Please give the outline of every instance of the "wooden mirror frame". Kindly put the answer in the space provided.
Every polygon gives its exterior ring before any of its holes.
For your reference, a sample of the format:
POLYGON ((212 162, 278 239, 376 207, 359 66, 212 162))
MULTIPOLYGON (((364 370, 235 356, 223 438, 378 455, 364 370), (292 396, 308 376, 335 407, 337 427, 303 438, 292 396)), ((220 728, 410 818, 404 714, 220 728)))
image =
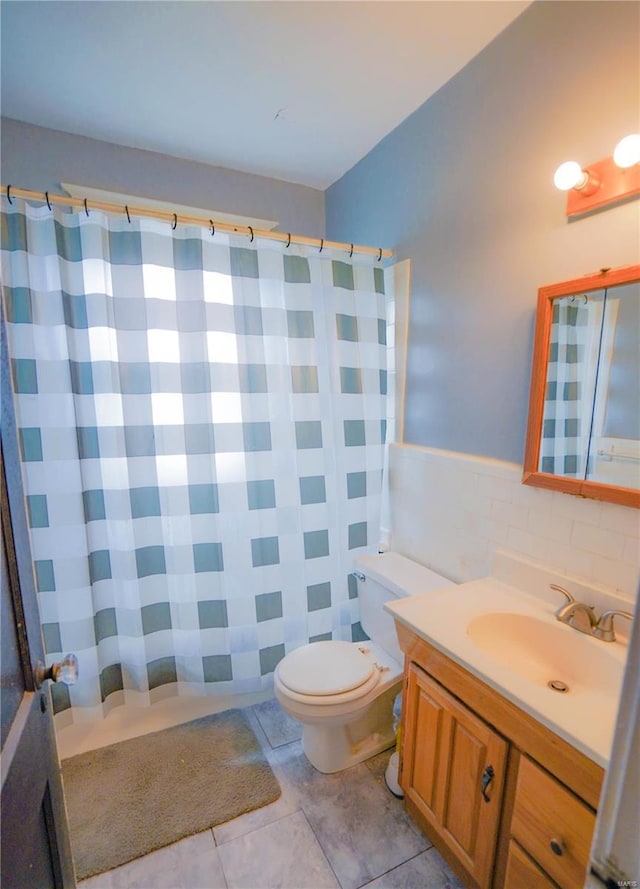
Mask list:
POLYGON ((552 321, 553 301, 558 298, 640 281, 640 264, 614 269, 603 269, 599 272, 580 278, 541 287, 538 292, 537 312, 531 378, 528 424, 522 480, 524 484, 574 494, 582 497, 612 502, 640 509, 640 490, 593 481, 561 476, 539 471, 539 463, 551 327, 552 321))

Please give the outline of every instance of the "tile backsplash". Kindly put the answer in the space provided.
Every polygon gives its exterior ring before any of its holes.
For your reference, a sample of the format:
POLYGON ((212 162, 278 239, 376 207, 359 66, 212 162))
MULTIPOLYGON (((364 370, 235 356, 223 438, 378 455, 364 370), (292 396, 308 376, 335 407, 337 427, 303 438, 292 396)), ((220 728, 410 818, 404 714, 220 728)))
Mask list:
POLYGON ((636 599, 640 569, 640 510, 527 486, 521 483, 522 468, 517 464, 406 444, 391 444, 389 454, 391 547, 458 582, 463 582, 491 574, 496 551, 505 550, 554 570, 557 574, 582 580, 632 602, 636 599))

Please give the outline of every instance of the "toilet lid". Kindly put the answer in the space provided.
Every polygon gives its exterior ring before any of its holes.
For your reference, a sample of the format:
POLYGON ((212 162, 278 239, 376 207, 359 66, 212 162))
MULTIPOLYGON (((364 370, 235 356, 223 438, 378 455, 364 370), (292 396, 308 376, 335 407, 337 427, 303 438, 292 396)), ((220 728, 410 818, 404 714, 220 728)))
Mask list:
POLYGON ((284 686, 299 694, 320 696, 340 694, 357 688, 365 683, 376 669, 373 660, 352 643, 341 641, 321 641, 305 645, 288 654, 278 665, 279 677, 284 686))

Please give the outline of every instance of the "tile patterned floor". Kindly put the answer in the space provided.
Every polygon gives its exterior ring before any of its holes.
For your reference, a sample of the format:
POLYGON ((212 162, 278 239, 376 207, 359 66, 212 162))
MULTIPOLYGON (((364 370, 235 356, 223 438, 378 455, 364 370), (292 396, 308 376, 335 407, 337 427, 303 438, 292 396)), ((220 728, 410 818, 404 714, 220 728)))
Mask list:
POLYGON ((390 751, 335 775, 322 775, 309 764, 301 749, 300 726, 283 713, 276 701, 267 701, 247 709, 253 728, 280 783, 283 795, 276 802, 205 832, 183 840, 113 870, 81 882, 78 889, 365 889, 464 889, 437 852, 405 813, 403 804, 388 791, 383 778, 390 751))

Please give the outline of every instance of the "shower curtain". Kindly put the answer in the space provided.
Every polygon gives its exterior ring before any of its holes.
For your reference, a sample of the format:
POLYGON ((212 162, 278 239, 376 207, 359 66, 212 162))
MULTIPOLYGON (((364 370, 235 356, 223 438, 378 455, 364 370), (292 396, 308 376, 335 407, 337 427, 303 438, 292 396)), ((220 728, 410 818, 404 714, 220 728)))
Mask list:
POLYGON ((587 299, 572 296, 554 300, 547 372, 547 385, 545 395, 539 469, 543 472, 575 478, 584 478, 585 474, 588 434, 591 416, 584 392, 590 388, 585 378, 587 349, 589 332, 587 299))
POLYGON ((592 452, 592 434, 598 436, 603 425, 606 400, 602 395, 602 383, 608 376, 612 356, 617 310, 605 312, 605 291, 589 295, 564 297, 554 301, 547 371, 547 386, 545 394, 540 460, 540 471, 562 476, 583 479, 592 477, 595 456, 592 452))
POLYGON ((360 638, 353 557, 377 549, 387 419, 392 413, 388 376, 387 326, 393 307, 383 268, 375 261, 290 245, 153 220, 35 207, 15 198, 2 204, 3 293, 36 578, 48 663, 73 650, 80 660, 80 680, 74 687, 54 686, 54 705, 62 726, 123 703, 146 704, 177 694, 256 692, 268 687, 276 664, 287 652, 311 640, 360 638))

